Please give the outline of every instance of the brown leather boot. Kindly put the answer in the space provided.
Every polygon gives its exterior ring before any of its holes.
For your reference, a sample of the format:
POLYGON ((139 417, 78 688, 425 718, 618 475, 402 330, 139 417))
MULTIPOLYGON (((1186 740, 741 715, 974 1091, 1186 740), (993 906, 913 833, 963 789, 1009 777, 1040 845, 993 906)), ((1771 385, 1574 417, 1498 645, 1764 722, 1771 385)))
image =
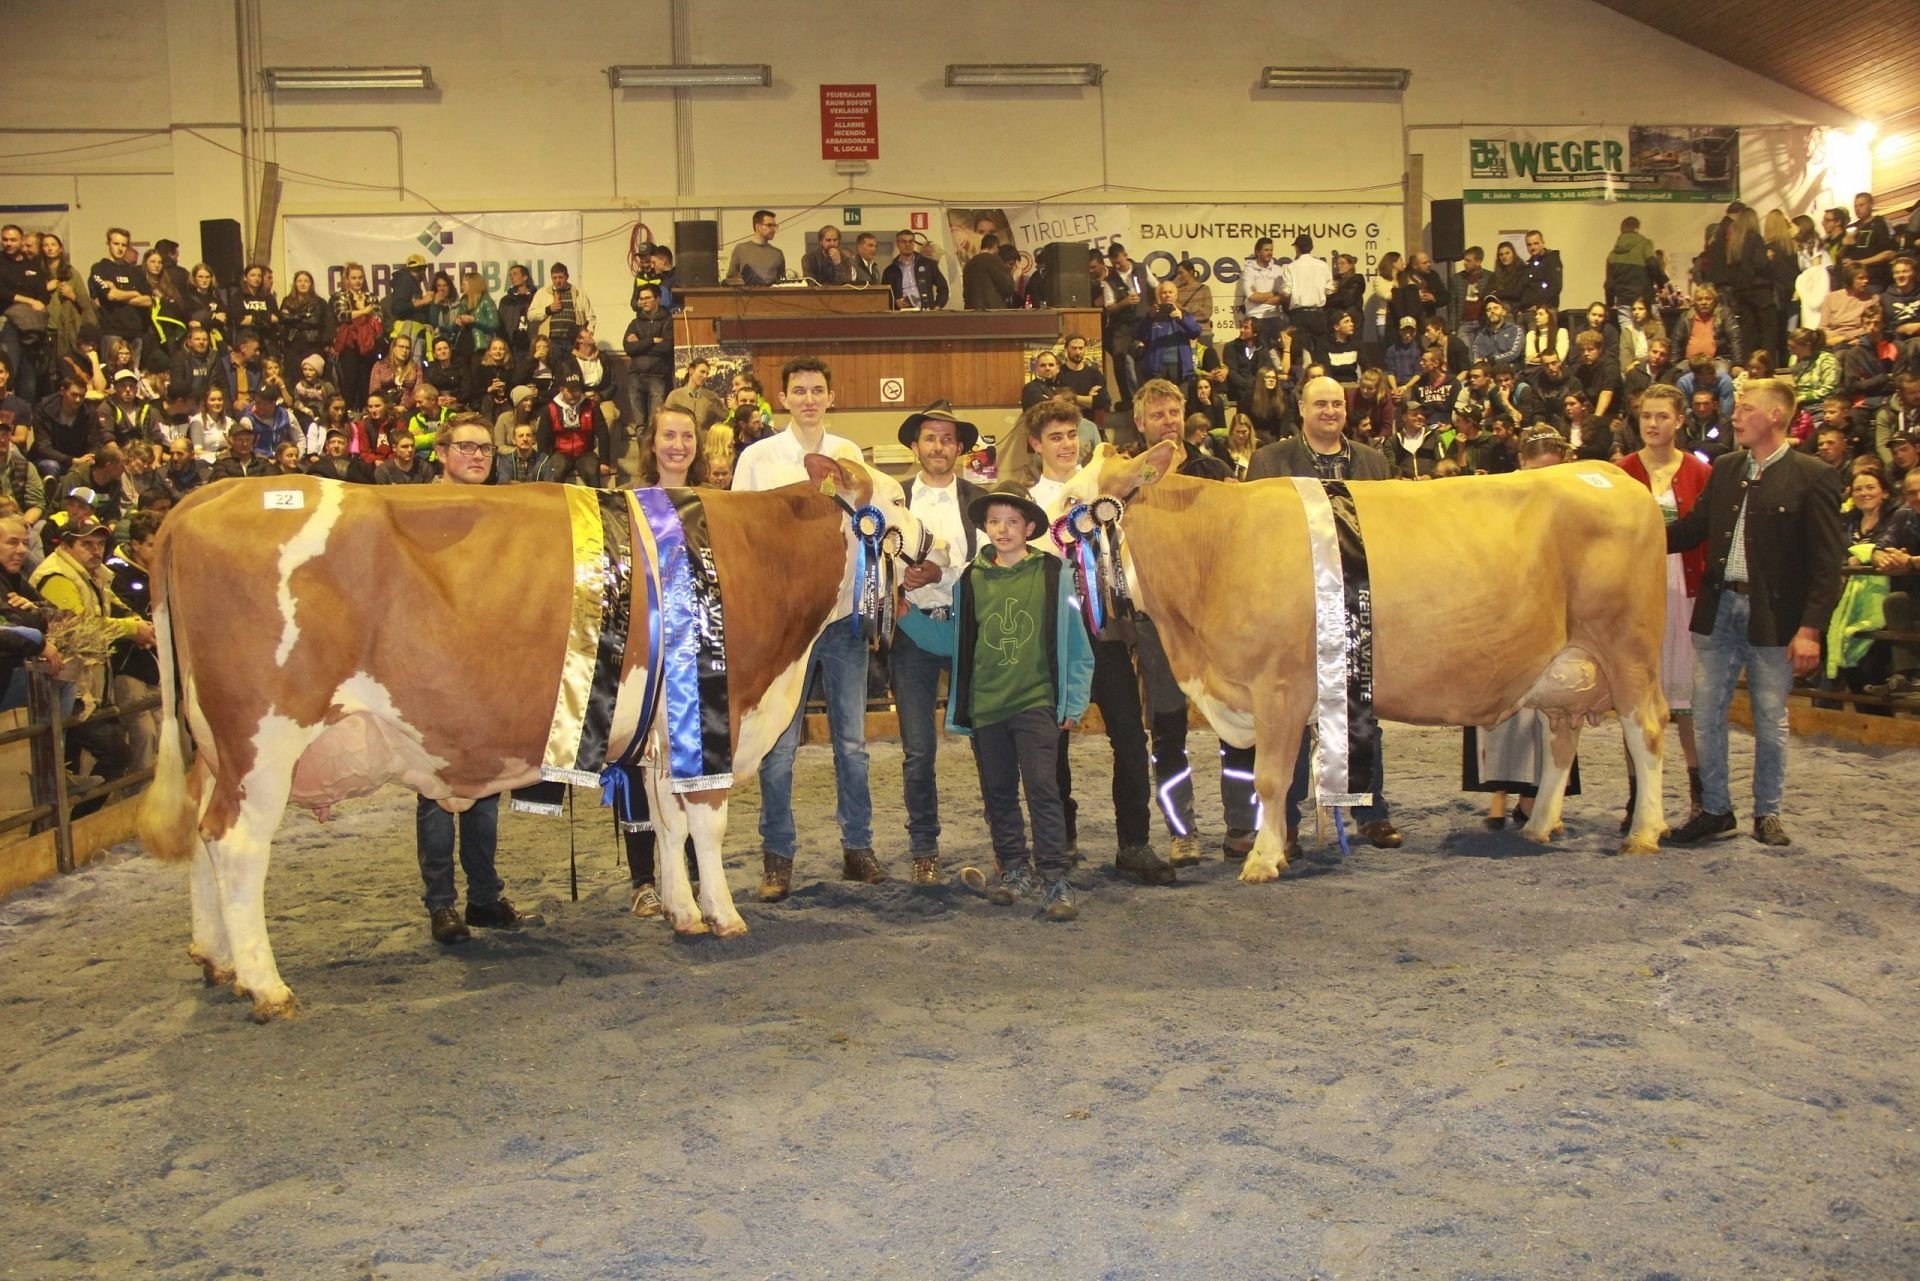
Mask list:
POLYGON ((792 884, 793 860, 763 851, 763 874, 758 890, 758 899, 763 902, 778 902, 789 896, 792 884))
POLYGON ((934 856, 913 858, 910 876, 911 884, 918 886, 938 886, 945 883, 945 878, 940 869, 938 858, 934 856))
POLYGON ((871 849, 844 848, 843 853, 843 880, 872 884, 882 883, 888 879, 887 874, 878 862, 871 849))

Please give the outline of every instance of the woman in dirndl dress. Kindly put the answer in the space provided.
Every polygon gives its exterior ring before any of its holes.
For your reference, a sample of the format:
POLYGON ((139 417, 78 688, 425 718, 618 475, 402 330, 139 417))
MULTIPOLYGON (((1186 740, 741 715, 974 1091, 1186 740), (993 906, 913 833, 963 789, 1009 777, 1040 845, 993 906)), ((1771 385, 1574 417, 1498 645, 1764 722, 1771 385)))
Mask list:
MULTIPOLYGON (((1484 825, 1497 831, 1508 823, 1507 802, 1509 792, 1517 796, 1512 821, 1517 828, 1529 822, 1545 755, 1550 749, 1548 717, 1536 708, 1522 707, 1491 728, 1465 727, 1463 731, 1462 788, 1466 791, 1492 793, 1484 825)), ((1571 461, 1571 445, 1552 427, 1543 425, 1528 429, 1519 446, 1519 471, 1533 470, 1571 461)), ((1571 797, 1582 793, 1578 756, 1571 764, 1564 796, 1571 797)))
MULTIPOLYGON (((1687 411, 1678 389, 1655 383, 1642 397, 1640 415, 1642 448, 1620 460, 1621 468, 1651 491, 1668 526, 1689 513, 1706 488, 1712 468, 1701 458, 1678 449, 1674 440, 1687 411)), ((1701 785, 1691 707, 1694 656, 1690 631, 1694 600, 1700 589, 1706 562, 1705 544, 1688 551, 1666 555, 1667 618, 1662 648, 1662 686, 1675 721, 1688 773, 1691 813, 1700 806, 1701 785)), ((1627 810, 1630 818, 1633 802, 1630 793, 1627 810)))

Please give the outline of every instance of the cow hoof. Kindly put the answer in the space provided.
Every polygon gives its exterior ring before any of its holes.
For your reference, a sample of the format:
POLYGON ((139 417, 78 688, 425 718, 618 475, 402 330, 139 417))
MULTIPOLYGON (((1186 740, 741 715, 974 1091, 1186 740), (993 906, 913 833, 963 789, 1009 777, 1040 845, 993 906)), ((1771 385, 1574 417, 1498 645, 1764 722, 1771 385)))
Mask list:
POLYGON ((750 932, 744 920, 736 914, 729 920, 713 917, 706 917, 705 922, 712 930, 716 938, 727 939, 742 937, 750 932))
POLYGON ((1657 838, 1649 838, 1636 835, 1630 837, 1621 844, 1618 852, 1622 855, 1653 855, 1659 853, 1659 843, 1657 838))
POLYGON ((1269 883, 1279 880, 1286 869, 1287 864, 1282 862, 1275 866, 1270 867, 1258 862, 1253 858, 1249 858, 1241 869, 1238 879, 1245 883, 1269 883))
POLYGON ((679 938, 694 938, 708 935, 711 931, 709 924, 704 918, 696 918, 686 924, 676 919, 672 926, 675 936, 679 938))
POLYGON ((1554 837, 1564 832, 1565 828, 1563 823, 1557 823, 1550 828, 1537 828, 1534 824, 1530 823, 1522 828, 1520 834, 1526 839, 1536 844, 1545 845, 1550 844, 1554 837))
POLYGON ((202 969, 204 986, 211 988, 227 986, 235 981, 236 975, 233 969, 221 965, 210 956, 202 952, 198 948, 190 947, 188 951, 189 957, 202 969))
POLYGON ((276 1000, 255 998, 248 1017, 255 1023, 263 1024, 277 1020, 290 1020, 298 1017, 300 1013, 299 1002, 289 988, 276 1000))

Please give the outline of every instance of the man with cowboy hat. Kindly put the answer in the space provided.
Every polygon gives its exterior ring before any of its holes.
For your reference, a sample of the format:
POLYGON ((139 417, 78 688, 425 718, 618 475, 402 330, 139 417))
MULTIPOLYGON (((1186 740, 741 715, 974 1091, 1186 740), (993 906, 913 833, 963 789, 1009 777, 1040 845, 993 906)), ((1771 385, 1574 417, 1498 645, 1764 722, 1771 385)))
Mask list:
POLYGON ((900 443, 914 452, 920 470, 904 484, 909 507, 934 537, 952 550, 955 563, 944 568, 929 561, 909 567, 903 574, 906 604, 888 654, 888 671, 898 716, 903 753, 904 791, 913 885, 939 885, 944 880, 938 866, 940 826, 935 767, 939 738, 935 707, 941 671, 949 671, 953 631, 952 596, 955 583, 980 546, 980 531, 970 512, 984 491, 959 475, 959 460, 973 451, 979 437, 976 425, 958 419, 943 399, 906 418, 897 432, 900 443))
POLYGON ((411 337, 416 353, 427 349, 425 345, 431 333, 430 327, 425 323, 425 316, 431 300, 426 290, 427 260, 416 251, 406 257, 402 269, 391 274, 389 292, 384 302, 389 319, 388 339, 403 335, 411 337))

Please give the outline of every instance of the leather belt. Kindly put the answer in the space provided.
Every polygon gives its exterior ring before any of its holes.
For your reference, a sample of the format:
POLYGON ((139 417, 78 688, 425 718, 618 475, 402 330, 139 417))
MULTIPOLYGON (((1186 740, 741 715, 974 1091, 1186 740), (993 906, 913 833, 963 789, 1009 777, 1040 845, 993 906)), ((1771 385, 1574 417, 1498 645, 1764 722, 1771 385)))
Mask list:
POLYGON ((1722 583, 1725 589, 1744 596, 1750 595, 1750 583, 1746 581, 1735 581, 1729 580, 1722 583))

